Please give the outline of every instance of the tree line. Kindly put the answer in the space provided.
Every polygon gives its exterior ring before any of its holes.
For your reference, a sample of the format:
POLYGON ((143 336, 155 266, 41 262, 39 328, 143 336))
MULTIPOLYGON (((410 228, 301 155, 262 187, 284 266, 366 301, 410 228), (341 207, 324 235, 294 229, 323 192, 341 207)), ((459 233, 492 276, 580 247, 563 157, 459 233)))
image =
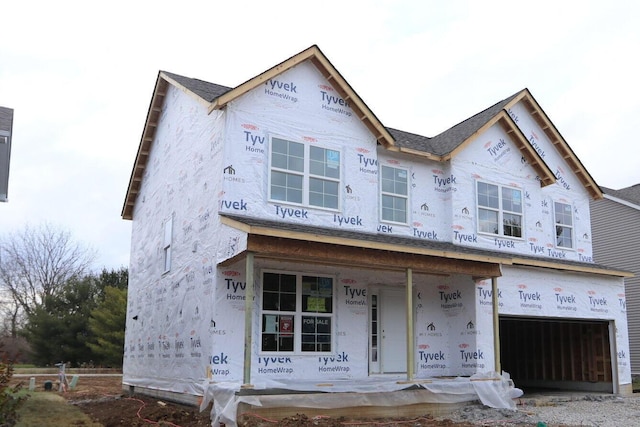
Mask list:
POLYGON ((95 250, 74 241, 70 233, 49 224, 44 224, 35 228, 27 226, 23 230, 0 236, 0 336, 14 340, 23 338, 27 341, 26 360, 42 367, 61 362, 69 363, 73 366, 103 366, 118 367, 122 365, 127 297, 128 271, 125 267, 115 270, 103 269, 98 273, 91 270, 95 257, 95 250))

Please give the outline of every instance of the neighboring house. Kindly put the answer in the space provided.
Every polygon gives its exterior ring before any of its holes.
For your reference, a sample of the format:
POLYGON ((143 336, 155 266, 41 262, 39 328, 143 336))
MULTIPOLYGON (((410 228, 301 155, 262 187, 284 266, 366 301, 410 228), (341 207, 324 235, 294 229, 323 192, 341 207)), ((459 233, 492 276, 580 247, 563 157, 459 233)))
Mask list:
MULTIPOLYGON (((603 197, 599 188, 527 88, 432 138, 385 127, 315 45, 232 89, 162 71, 158 75, 121 216, 133 222, 123 382, 132 389, 162 395, 215 397, 218 416, 223 411, 222 398, 234 408, 249 390, 348 391, 374 390, 391 392, 414 385, 453 400, 482 398, 481 381, 470 384, 470 379, 506 370, 519 388, 540 387, 625 393, 631 392, 623 279, 631 274, 593 263, 589 201, 603 197)), ((280 403, 286 406, 312 405, 307 393, 280 403)), ((354 402, 344 393, 326 405, 340 407, 354 402)), ((267 406, 265 396, 248 396, 249 401, 267 406)))
POLYGON ((604 194, 604 199, 591 202, 592 235, 594 259, 599 262, 621 269, 633 272, 636 276, 625 279, 625 294, 629 336, 629 343, 631 372, 634 376, 640 374, 640 227, 636 226, 640 223, 640 183, 629 187, 617 190, 601 187, 604 194))
POLYGON ((8 190, 9 172, 11 148, 13 121, 13 110, 5 107, 0 107, 0 202, 8 202, 8 190))

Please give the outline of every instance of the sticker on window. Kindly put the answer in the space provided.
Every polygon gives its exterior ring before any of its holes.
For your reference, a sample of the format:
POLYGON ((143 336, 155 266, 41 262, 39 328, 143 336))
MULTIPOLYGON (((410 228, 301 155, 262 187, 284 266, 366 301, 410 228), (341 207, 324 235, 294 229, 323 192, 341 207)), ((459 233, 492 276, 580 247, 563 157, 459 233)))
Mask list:
POLYGON ((281 336, 288 336, 292 335, 293 331, 293 320, 292 316, 280 316, 280 332, 281 336))
POLYGON ((327 167, 334 169, 339 167, 340 159, 340 154, 338 151, 330 150, 326 150, 325 153, 326 153, 326 157, 327 167))

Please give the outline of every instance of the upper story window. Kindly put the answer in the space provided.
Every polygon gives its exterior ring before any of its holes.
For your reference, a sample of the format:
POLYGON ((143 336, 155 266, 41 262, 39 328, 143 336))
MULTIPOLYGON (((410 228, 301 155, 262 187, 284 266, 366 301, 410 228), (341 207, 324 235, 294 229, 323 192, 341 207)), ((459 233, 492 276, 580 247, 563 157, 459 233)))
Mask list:
POLYGON ((509 237, 522 238, 523 216, 522 191, 516 188, 496 185, 483 182, 477 182, 478 229, 479 233, 486 233, 509 237))
POLYGON ((266 352, 291 353, 304 353, 331 352, 333 348, 333 318, 334 294, 332 278, 299 274, 290 274, 270 272, 263 272, 263 279, 261 325, 261 351, 266 352))
POLYGON ((406 224, 408 219, 407 208, 408 210, 408 171, 405 169, 381 165, 381 217, 383 221, 388 221, 406 224))
POLYGON ((555 227, 556 237, 556 246, 562 248, 573 248, 573 210, 571 205, 559 202, 555 202, 554 205, 555 227))
POLYGON ((273 137, 271 143, 270 200, 272 200, 339 210, 340 166, 340 151, 295 142, 273 137))

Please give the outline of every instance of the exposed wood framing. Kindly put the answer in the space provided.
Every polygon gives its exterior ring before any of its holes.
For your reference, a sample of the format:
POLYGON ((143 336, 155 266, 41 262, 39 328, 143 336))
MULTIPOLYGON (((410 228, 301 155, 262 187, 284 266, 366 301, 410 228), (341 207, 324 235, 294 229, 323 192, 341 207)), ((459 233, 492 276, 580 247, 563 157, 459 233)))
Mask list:
POLYGON ((487 278, 500 274, 499 264, 456 259, 449 259, 432 256, 389 251, 381 249, 357 248, 325 243, 275 237, 255 235, 248 235, 247 250, 255 253, 256 258, 284 259, 292 261, 309 263, 345 266, 359 268, 370 268, 375 265, 376 270, 403 271, 410 267, 414 273, 439 274, 463 274, 487 278))
POLYGON ((387 130, 363 101, 334 67, 326 57, 318 51, 319 54, 312 56, 312 61, 324 76, 345 101, 349 102, 350 108, 375 137, 377 141, 387 148, 394 147, 394 140, 387 130))
MULTIPOLYGON (((443 251, 420 246, 414 246, 317 234, 263 226, 250 225, 221 215, 221 223, 247 233, 248 237, 247 250, 255 251, 257 256, 287 259, 336 265, 364 266, 396 271, 412 268, 414 272, 425 274, 469 274, 476 280, 501 276, 500 265, 515 265, 545 268, 624 278, 633 277, 633 273, 582 264, 571 264, 555 262, 550 260, 527 258, 502 255, 495 256, 455 251, 443 251)), ((221 265, 230 265, 244 257, 243 253, 238 255, 225 261, 221 265)))
POLYGON ((160 73, 161 77, 172 85, 180 90, 198 103, 202 105, 206 108, 209 108, 211 104, 206 100, 196 94, 184 86, 174 79, 169 76, 165 73, 160 73))
POLYGON ((244 357, 243 382, 245 386, 249 385, 251 381, 252 341, 253 308, 254 294, 254 254, 250 252, 246 253, 245 272, 246 281, 245 292, 245 310, 244 345, 244 357))
POLYGON ((509 372, 514 380, 526 385, 530 381, 558 382, 563 381, 596 383, 612 383, 613 375, 610 338, 609 325, 607 321, 568 321, 513 318, 505 317, 500 319, 503 345, 503 368, 509 372))
POLYGON ((508 116, 507 112, 503 110, 498 116, 497 122, 501 127, 507 133, 518 148, 527 162, 532 166, 538 175, 542 187, 543 187, 556 183, 556 177, 545 162, 540 157, 535 150, 527 140, 525 135, 520 130, 508 116))
MULTIPOLYGON (((503 256, 495 256, 474 254, 455 251, 445 251, 432 249, 420 246, 409 246, 400 244, 388 243, 383 243, 375 241, 357 239, 353 239, 337 236, 323 235, 282 229, 265 226, 250 225, 233 219, 222 216, 220 219, 222 223, 251 235, 278 237, 288 239, 339 245, 362 250, 367 249, 375 249, 384 251, 397 252, 403 254, 427 255, 436 258, 442 258, 467 261, 475 261, 483 263, 501 264, 510 264, 508 258, 503 256)), ((401 270, 412 265, 406 263, 398 266, 401 270)), ((481 274, 478 277, 488 278, 493 276, 481 274)))
POLYGON ((329 61, 318 47, 314 45, 272 68, 238 86, 214 100, 210 105, 209 112, 223 107, 231 101, 289 69, 305 61, 310 60, 327 80, 334 90, 348 103, 351 109, 375 137, 379 143, 388 148, 394 146, 394 139, 374 114, 329 61))
POLYGON ((407 356, 406 360, 407 366, 407 381, 412 381, 414 378, 415 363, 414 358, 415 350, 415 346, 413 308, 413 272, 411 268, 407 268, 406 273, 405 309, 406 315, 406 350, 407 356))
POLYGON ((494 361, 494 371, 499 373, 502 372, 501 362, 500 355, 500 339, 499 316, 499 296, 498 281, 497 277, 492 277, 491 281, 492 283, 492 309, 493 327, 494 361))
POLYGON ((559 153, 571 168, 593 199, 597 200, 603 197, 601 190, 579 160, 568 144, 560 134, 546 114, 538 104, 528 90, 524 90, 521 94, 505 106, 505 110, 520 102, 525 107, 537 124, 554 146, 559 153))
POLYGON ((397 151, 401 153, 411 154, 409 155, 416 156, 426 158, 434 161, 441 162, 445 161, 444 156, 437 155, 427 152, 409 148, 403 147, 398 147, 396 146, 397 150, 389 149, 392 151, 397 151))
POLYGON ((162 110, 163 103, 167 92, 168 82, 159 75, 148 112, 142 136, 131 175, 126 197, 122 212, 122 217, 129 220, 133 219, 133 210, 141 184, 155 134, 162 110))
POLYGON ((497 124, 505 131, 516 145, 526 160, 533 168, 540 180, 541 186, 546 186, 556 182, 556 177, 546 164, 528 142, 526 138, 509 117, 507 111, 503 110, 486 123, 467 139, 456 147, 451 153, 443 157, 443 160, 450 160, 471 143, 480 135, 486 132, 488 129, 497 124))
POLYGON ((596 266, 592 267, 584 264, 577 265, 565 264, 559 264, 550 260, 538 259, 522 258, 514 257, 511 264, 516 265, 536 267, 556 269, 577 272, 591 274, 597 274, 624 278, 627 277, 634 277, 633 273, 625 271, 605 269, 596 266))

